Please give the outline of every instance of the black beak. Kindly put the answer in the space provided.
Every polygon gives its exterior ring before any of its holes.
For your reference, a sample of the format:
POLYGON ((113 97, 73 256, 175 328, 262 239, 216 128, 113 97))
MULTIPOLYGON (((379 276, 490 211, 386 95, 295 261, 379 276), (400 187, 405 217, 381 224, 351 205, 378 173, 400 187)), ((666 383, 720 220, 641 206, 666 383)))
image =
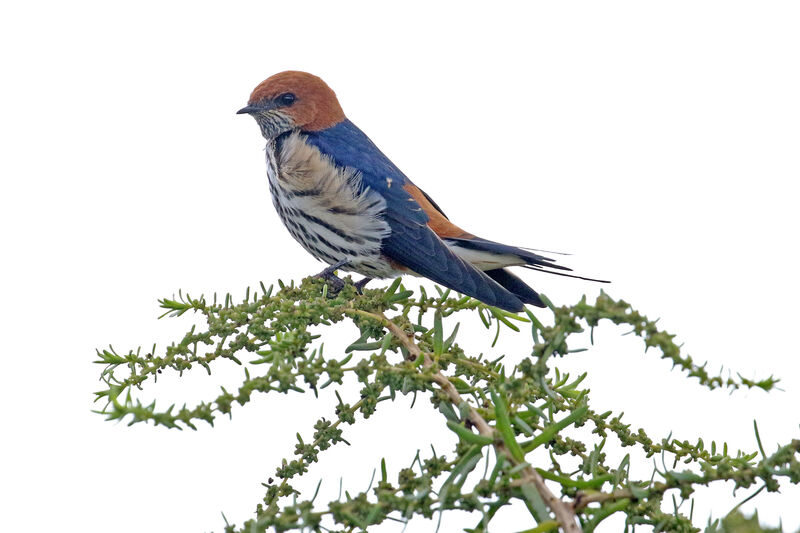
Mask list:
POLYGON ((237 114, 251 114, 255 112, 259 111, 259 108, 252 106, 249 105, 237 111, 237 114))

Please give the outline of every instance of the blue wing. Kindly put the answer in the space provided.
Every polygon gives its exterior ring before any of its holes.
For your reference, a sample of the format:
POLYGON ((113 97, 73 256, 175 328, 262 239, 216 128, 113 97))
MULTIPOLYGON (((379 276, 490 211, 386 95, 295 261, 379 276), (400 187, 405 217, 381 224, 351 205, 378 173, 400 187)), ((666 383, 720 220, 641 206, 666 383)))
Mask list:
POLYGON ((490 305, 513 311, 521 311, 524 305, 518 298, 485 274, 454 254, 427 225, 429 218, 422 208, 404 188, 410 181, 374 144, 364 133, 347 119, 335 126, 320 132, 306 132, 308 143, 316 147, 337 165, 357 170, 362 175, 362 185, 378 192, 385 198, 387 205, 384 216, 392 232, 382 243, 383 254, 417 273, 451 289, 476 298, 490 305))

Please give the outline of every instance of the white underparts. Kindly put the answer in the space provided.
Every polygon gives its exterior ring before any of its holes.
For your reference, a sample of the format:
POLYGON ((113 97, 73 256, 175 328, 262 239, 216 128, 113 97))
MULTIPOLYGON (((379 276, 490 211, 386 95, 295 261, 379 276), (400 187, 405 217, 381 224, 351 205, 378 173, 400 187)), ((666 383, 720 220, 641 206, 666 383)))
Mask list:
POLYGON ((523 265, 527 262, 516 255, 510 254, 499 254, 492 252, 472 249, 460 246, 458 242, 445 239, 443 240, 453 252, 453 253, 482 271, 497 269, 509 266, 523 265))
POLYGON ((274 140, 269 141, 266 148, 269 183, 274 205, 281 219, 294 238, 316 258, 331 265, 346 259, 350 264, 342 268, 370 277, 391 277, 401 274, 380 255, 381 242, 391 231, 382 214, 387 204, 381 195, 367 188, 361 189, 361 175, 353 169, 338 167, 315 147, 307 144, 302 134, 294 132, 283 140, 278 151, 274 140))

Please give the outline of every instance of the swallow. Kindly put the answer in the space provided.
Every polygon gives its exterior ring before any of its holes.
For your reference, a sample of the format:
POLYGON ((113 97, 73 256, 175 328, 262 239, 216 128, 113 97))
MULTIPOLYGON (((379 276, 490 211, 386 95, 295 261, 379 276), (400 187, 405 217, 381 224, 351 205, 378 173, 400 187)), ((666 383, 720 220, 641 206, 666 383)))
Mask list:
POLYGON ((598 281, 566 273, 572 270, 532 250, 508 245, 481 238, 453 224, 433 199, 411 181, 357 126, 347 119, 333 90, 319 77, 300 71, 285 71, 267 78, 252 91, 246 107, 237 112, 254 117, 266 142, 267 175, 274 206, 280 218, 292 236, 314 257, 330 266, 319 275, 342 286, 334 271, 340 269, 364 275, 364 279, 357 283, 359 290, 372 278, 392 278, 407 274, 425 277, 441 285, 507 311, 520 312, 525 304, 546 307, 538 293, 507 268, 515 266, 587 280, 598 281))

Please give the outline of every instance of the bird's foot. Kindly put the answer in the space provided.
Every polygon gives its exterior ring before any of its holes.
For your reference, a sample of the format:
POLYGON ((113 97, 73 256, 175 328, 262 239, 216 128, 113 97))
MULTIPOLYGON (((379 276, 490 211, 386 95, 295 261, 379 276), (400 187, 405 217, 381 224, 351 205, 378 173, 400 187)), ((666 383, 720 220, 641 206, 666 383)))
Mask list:
POLYGON ((366 277, 353 284, 355 287, 359 295, 363 294, 363 291, 364 287, 374 278, 366 277))
POLYGON ((329 289, 328 293, 331 297, 337 295, 343 288, 345 284, 343 280, 338 277, 335 273, 338 269, 348 264, 348 260, 342 260, 326 268, 312 277, 324 279, 328 283, 329 289))

